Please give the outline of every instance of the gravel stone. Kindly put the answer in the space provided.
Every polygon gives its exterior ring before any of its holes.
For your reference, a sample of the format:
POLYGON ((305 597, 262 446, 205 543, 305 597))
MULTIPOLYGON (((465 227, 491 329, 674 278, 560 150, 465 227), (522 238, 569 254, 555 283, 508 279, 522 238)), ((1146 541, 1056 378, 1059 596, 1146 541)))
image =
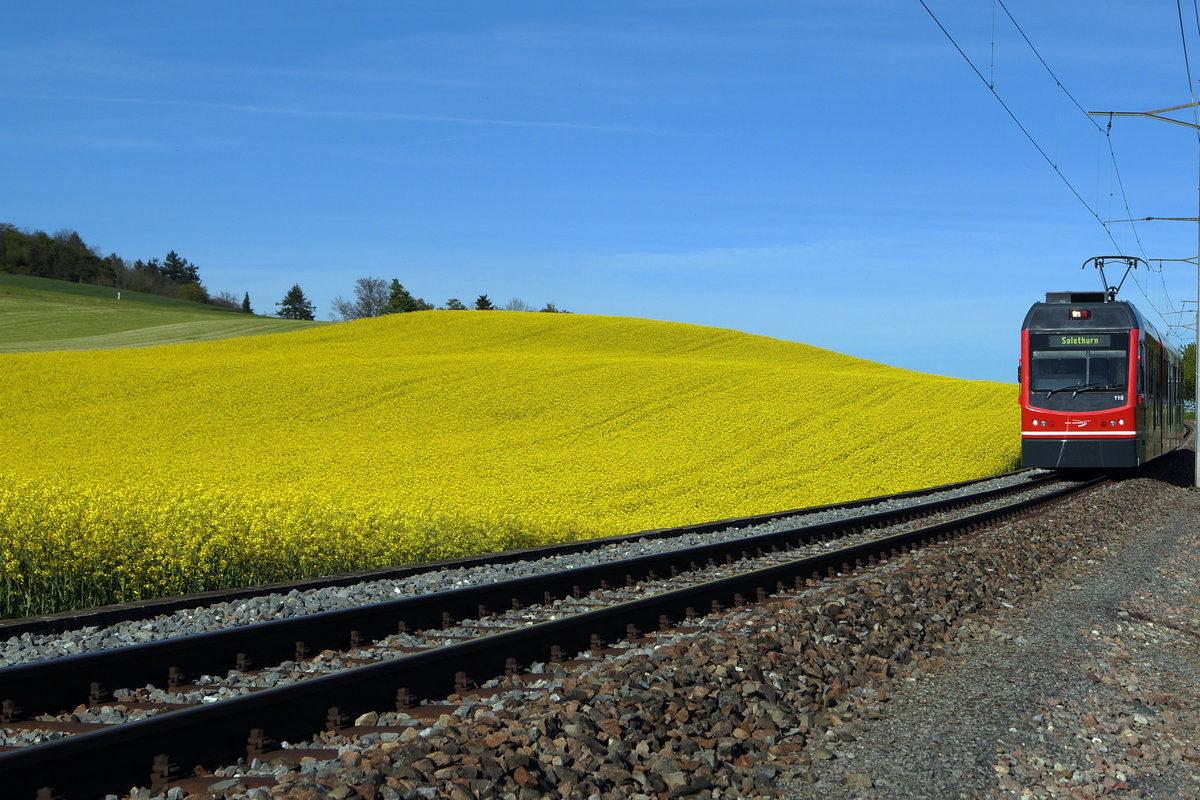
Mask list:
MULTIPOLYGON (((379 776, 400 797, 757 797, 833 798, 950 797, 1196 797, 1196 748, 1191 742, 1198 700, 1195 585, 1199 494, 1152 473, 1107 486, 1036 517, 992 527, 780 598, 695 621, 700 633, 663 637, 591 666, 562 670, 530 692, 515 679, 495 681, 496 697, 467 702, 432 729, 405 732, 398 741, 364 747, 359 769, 379 776), (492 753, 504 775, 480 785, 467 778, 468 753, 492 753)), ((271 796, 296 800, 352 784, 343 762, 322 762, 316 770, 285 774, 271 796)), ((353 745, 330 733, 303 746, 353 745)))
MULTIPOLYGON (((232 800, 343 798, 648 798, 693 797, 889 798, 1164 797, 1200 800, 1200 752, 1195 734, 1200 715, 1200 494, 1191 489, 1192 461, 1188 453, 1025 519, 1004 523, 757 604, 688 622, 695 632, 658 634, 619 655, 568 669, 559 664, 530 666, 549 677, 497 679, 468 697, 449 697, 456 711, 391 737, 348 738, 332 731, 286 746, 334 748, 338 758, 277 764, 236 763, 213 772, 236 783, 210 796, 232 800), (248 775, 272 776, 279 782, 264 795, 236 781, 248 775)), ((413 717, 379 708, 378 725, 416 724, 413 717)), ((278 600, 281 609, 307 606, 289 595, 278 600)))
MULTIPOLYGON (((889 510, 978 491, 984 483, 966 489, 956 489, 907 500, 890 500, 853 510, 834 510, 778 519, 761 525, 702 534, 693 533, 665 539, 647 539, 603 546, 593 551, 491 566, 432 571, 396 580, 377 580, 350 586, 270 594, 184 610, 144 620, 130 621, 104 628, 90 627, 49 635, 25 633, 0 641, 0 667, 102 650, 303 615, 484 584, 635 556, 749 536, 804 525, 835 521, 867 513, 889 510)), ((1019 485, 1044 472, 1032 471, 1001 477, 985 482, 989 488, 1019 485)))

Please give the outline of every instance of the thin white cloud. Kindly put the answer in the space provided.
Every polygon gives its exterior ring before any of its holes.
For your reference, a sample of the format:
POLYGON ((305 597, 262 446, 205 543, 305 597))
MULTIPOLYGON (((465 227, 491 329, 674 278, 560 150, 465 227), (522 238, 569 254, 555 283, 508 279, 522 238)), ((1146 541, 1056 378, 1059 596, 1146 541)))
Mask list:
POLYGON ((254 104, 107 96, 33 95, 1 94, 0 99, 15 101, 45 101, 69 103, 92 102, 113 104, 157 106, 217 110, 256 114, 370 121, 391 121, 448 124, 459 124, 504 127, 573 130, 627 134, 673 134, 668 130, 631 126, 546 120, 530 120, 422 114, 409 114, 383 111, 341 110, 325 108, 304 108, 254 104))

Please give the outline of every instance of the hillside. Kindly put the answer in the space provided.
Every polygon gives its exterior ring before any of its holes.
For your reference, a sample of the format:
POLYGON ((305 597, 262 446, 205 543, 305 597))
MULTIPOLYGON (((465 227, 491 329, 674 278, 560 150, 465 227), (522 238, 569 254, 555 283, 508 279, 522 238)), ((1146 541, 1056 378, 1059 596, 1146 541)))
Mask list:
POLYGON ((321 324, 247 315, 202 304, 132 291, 116 289, 36 277, 0 273, 0 353, 126 348, 209 340, 299 329, 321 324))
POLYGON ((710 328, 634 319, 502 312, 422 312, 334 325, 286 334, 131 350, 0 355, 0 404, 18 411, 0 418, 0 447, 8 455, 0 480, 0 537, 18 544, 37 517, 42 549, 89 554, 89 570, 124 575, 143 592, 180 591, 227 582, 256 582, 289 576, 636 530, 802 506, 958 480, 1010 468, 1017 454, 1012 387, 916 374, 798 344, 710 328))

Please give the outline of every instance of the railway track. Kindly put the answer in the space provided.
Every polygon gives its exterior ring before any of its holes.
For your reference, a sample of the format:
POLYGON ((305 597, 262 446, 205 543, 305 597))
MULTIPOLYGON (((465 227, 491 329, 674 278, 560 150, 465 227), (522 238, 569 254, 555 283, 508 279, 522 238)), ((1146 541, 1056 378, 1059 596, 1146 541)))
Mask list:
POLYGON ((539 664, 646 642, 646 633, 724 608, 745 604, 919 545, 1015 515, 1090 487, 1096 482, 1057 486, 1049 476, 971 497, 917 504, 897 511, 870 513, 839 522, 813 525, 521 579, 25 665, 0 670, 0 722, 10 730, 48 730, 69 737, 0 753, 0 779, 14 798, 88 798, 142 784, 163 787, 195 765, 271 756, 271 740, 302 740, 325 728, 344 728, 370 712, 395 710, 400 727, 419 725, 421 718, 445 709, 420 703, 462 694, 500 675, 519 675, 539 664), (90 724, 79 719, 108 704, 143 718, 123 725, 90 724), (148 684, 162 688, 112 697, 119 689, 148 684), (957 517, 955 508, 982 502, 986 509, 957 517))
POLYGON ((48 634, 87 627, 104 627, 132 620, 141 620, 209 604, 228 603, 273 593, 303 592, 354 585, 369 581, 402 580, 435 570, 467 569, 531 561, 594 551, 607 546, 678 538, 721 531, 746 529, 777 521, 811 517, 831 513, 850 513, 884 503, 911 503, 952 492, 962 492, 974 486, 993 483, 997 480, 1014 480, 1037 471, 1020 470, 1014 473, 931 487, 885 496, 661 529, 655 529, 582 541, 561 543, 411 565, 392 567, 236 589, 212 591, 179 597, 158 598, 13 620, 0 620, 0 639, 27 633, 48 634))

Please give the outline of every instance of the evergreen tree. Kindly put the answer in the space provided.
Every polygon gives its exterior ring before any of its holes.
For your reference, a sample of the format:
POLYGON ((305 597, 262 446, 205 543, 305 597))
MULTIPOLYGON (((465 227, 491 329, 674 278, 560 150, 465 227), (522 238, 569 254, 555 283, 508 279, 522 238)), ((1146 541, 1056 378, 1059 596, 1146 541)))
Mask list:
POLYGON ((162 276, 177 284, 200 283, 197 267, 181 257, 172 249, 166 256, 159 269, 162 276))
POLYGON ((494 310, 494 306, 486 294, 483 294, 478 297, 475 304, 475 310, 494 310))
POLYGON ((254 313, 250 303, 248 292, 246 292, 242 302, 241 309, 243 313, 252 314, 254 313))
POLYGON ((396 278, 391 280, 389 298, 383 310, 384 314, 405 313, 418 310, 416 299, 410 294, 396 278))
POLYGON ((305 296, 300 286, 296 283, 286 294, 281 303, 276 303, 280 308, 276 315, 281 318, 305 320, 315 320, 315 307, 305 296))

